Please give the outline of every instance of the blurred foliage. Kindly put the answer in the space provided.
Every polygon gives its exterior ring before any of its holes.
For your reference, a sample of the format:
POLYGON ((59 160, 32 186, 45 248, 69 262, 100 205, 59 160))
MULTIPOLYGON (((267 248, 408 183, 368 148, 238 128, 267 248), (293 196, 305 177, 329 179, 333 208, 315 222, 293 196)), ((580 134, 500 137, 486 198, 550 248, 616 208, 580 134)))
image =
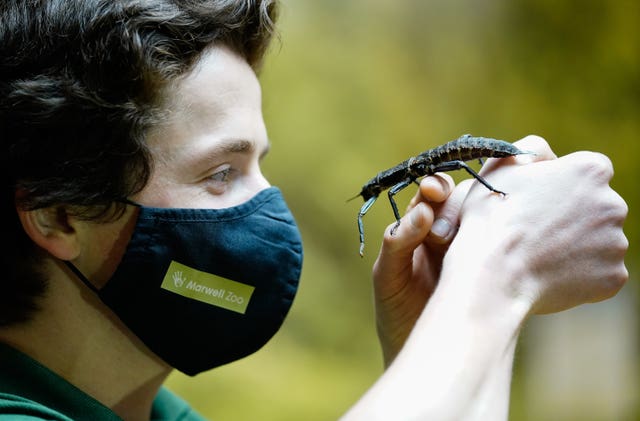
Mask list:
MULTIPOLYGON (((531 133, 545 137, 559 156, 582 149, 603 152, 612 160, 616 173, 611 185, 625 198, 631 210, 625 228, 631 245, 627 261, 633 285, 638 267, 638 204, 640 107, 640 2, 633 0, 602 1, 590 0, 428 0, 350 0, 284 0, 279 24, 281 41, 275 43, 261 75, 264 93, 264 114, 274 148, 262 168, 272 183, 281 187, 300 225, 305 243, 305 262, 300 292, 282 331, 259 353, 191 380, 175 373, 168 385, 191 401, 195 407, 213 420, 336 420, 382 373, 373 317, 370 274, 384 228, 394 220, 389 205, 381 199, 364 218, 367 238, 365 258, 359 258, 356 216, 362 200, 347 202, 373 174, 415 154, 466 133, 514 141, 531 133)), ((527 420, 519 380, 527 371, 517 360, 512 401, 512 420, 527 420)), ((410 188, 398 195, 399 203, 406 203, 413 193, 410 188)), ((451 174, 458 180, 466 174, 451 174)), ((635 291, 634 285, 622 291, 635 291)))

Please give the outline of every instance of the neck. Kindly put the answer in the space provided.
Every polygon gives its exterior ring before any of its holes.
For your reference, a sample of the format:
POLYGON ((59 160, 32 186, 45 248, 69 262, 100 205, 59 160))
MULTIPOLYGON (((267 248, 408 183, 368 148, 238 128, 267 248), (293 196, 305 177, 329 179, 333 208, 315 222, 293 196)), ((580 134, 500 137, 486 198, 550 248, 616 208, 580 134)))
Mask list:
POLYGON ((102 303, 95 294, 79 282, 72 280, 65 276, 62 282, 50 281, 47 297, 43 298, 40 310, 30 323, 0 329, 0 340, 27 354, 104 405, 110 408, 122 418, 131 421, 149 421, 153 401, 158 391, 171 369, 132 334, 102 303))

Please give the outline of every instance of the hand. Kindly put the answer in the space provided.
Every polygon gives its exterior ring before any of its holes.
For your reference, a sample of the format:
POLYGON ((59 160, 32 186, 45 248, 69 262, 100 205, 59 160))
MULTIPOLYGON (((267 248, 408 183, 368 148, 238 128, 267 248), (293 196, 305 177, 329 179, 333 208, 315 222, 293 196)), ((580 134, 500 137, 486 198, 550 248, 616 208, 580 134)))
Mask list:
POLYGON ((547 313, 561 311, 583 303, 600 301, 615 295, 629 278, 624 262, 628 242, 622 229, 628 210, 626 203, 609 185, 613 172, 612 163, 603 155, 591 152, 578 152, 556 159, 540 160, 554 157, 547 144, 542 138, 531 136, 515 144, 522 149, 537 152, 539 156, 523 155, 510 159, 490 160, 480 173, 495 187, 508 193, 506 197, 490 193, 482 186, 476 183, 470 190, 461 210, 461 226, 444 262, 443 276, 454 282, 463 282, 462 278, 485 278, 483 288, 497 288, 505 294, 528 303, 531 313, 547 313), (512 165, 529 161, 539 161, 524 165, 512 165))
POLYGON ((373 274, 377 327, 385 361, 385 365, 389 365, 401 348, 432 293, 439 278, 444 254, 452 236, 453 230, 443 236, 430 232, 433 227, 434 218, 440 219, 440 215, 449 215, 444 220, 457 220, 457 215, 467 189, 463 188, 456 189, 456 194, 450 197, 455 185, 452 179, 448 174, 439 174, 422 179, 418 193, 411 201, 400 225, 392 236, 391 229, 395 224, 391 224, 386 230, 380 252, 374 265, 373 274))

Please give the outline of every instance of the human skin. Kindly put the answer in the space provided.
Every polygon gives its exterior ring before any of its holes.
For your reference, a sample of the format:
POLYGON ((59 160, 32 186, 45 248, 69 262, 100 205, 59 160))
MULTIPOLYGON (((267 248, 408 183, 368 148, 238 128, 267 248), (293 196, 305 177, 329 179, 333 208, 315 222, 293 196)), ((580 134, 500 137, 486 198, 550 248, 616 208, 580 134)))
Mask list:
MULTIPOLYGON (((510 377, 510 360, 519 326, 531 310, 553 302, 558 292, 543 284, 552 282, 548 261, 538 255, 542 263, 531 261, 529 277, 520 295, 505 295, 506 287, 520 285, 521 274, 508 265, 498 278, 486 268, 505 250, 501 242, 483 244, 482 232, 475 232, 473 221, 491 213, 502 198, 492 196, 486 208, 477 204, 486 200, 486 192, 475 189, 466 196, 467 183, 455 188, 448 199, 452 183, 442 183, 430 193, 427 180, 408 217, 413 223, 403 223, 393 237, 387 234, 374 271, 380 338, 389 369, 347 416, 373 421, 372 412, 386 419, 404 419, 392 410, 404 405, 407 415, 438 414, 454 417, 466 408, 453 407, 451 399, 462 399, 474 408, 483 408, 488 396, 508 397, 504 379, 510 377), (460 214, 461 228, 452 244, 430 235, 433 208, 437 215, 449 216, 454 226, 460 214), (485 260, 479 257, 463 270, 458 269, 466 247, 488 247, 496 248, 485 260), (416 286, 423 290, 414 302, 399 300, 416 286), (540 293, 537 300, 524 300, 532 289, 540 293), (460 197, 466 197, 460 210, 453 205, 460 197), (486 292, 481 287, 488 283, 497 287, 486 292)), ((61 206, 54 209, 17 210, 25 231, 46 255, 43 266, 49 277, 49 293, 40 301, 41 310, 31 324, 0 331, 0 340, 22 350, 116 412, 121 418, 133 421, 148 420, 152 401, 171 368, 146 348, 62 262, 68 259, 98 288, 105 284, 115 269, 132 230, 137 211, 131 205, 121 219, 105 224, 79 220, 61 206)), ((204 55, 194 70, 169 86, 166 96, 170 119, 147 135, 155 166, 147 187, 130 199, 148 206, 169 207, 220 208, 240 204, 270 185, 260 172, 260 160, 270 148, 261 111, 260 85, 252 69, 242 58, 223 47, 214 47, 204 55)), ((532 199, 533 188, 512 189, 518 177, 503 186, 501 180, 513 177, 509 172, 499 178, 497 169, 492 182, 508 192, 532 199)), ((563 182, 567 186, 576 181, 572 165, 563 182)), ((514 210, 507 214, 516 223, 520 215, 514 210)), ((549 308, 556 308, 571 304, 567 299, 549 308)), ((542 176, 536 182, 551 181, 542 176)), ((584 200, 582 191, 575 200, 584 200)))
POLYGON ((532 314, 556 312, 584 303, 604 300, 616 294, 629 278, 623 260, 628 246, 622 227, 628 211, 625 202, 608 186, 613 173, 610 161, 600 153, 580 152, 557 159, 544 139, 531 135, 516 145, 535 154, 489 161, 481 171, 491 184, 509 193, 506 197, 488 192, 483 186, 467 181, 454 188, 449 176, 425 178, 395 236, 387 229, 373 272, 378 330, 387 371, 343 420, 407 419, 507 419, 511 371, 517 338, 526 319, 532 314), (443 238, 432 222, 439 217, 454 229, 443 238))
MULTIPOLYGON (((17 211, 27 234, 45 251, 42 265, 48 276, 48 294, 39 302, 40 310, 31 323, 0 330, 0 340, 28 354, 129 421, 149 420, 153 400, 172 369, 148 349, 62 262, 69 260, 97 287, 102 287, 114 272, 131 235, 137 214, 136 206, 128 206, 120 219, 105 224, 77 219, 62 207, 17 211)), ((171 85, 165 93, 171 116, 166 122, 148 133, 148 142, 155 164, 150 181, 141 192, 130 199, 147 206, 194 208, 224 208, 242 203, 270 185, 260 171, 260 161, 270 148, 261 110, 261 89, 255 73, 243 58, 224 47, 214 47, 205 52, 195 69, 171 85)))

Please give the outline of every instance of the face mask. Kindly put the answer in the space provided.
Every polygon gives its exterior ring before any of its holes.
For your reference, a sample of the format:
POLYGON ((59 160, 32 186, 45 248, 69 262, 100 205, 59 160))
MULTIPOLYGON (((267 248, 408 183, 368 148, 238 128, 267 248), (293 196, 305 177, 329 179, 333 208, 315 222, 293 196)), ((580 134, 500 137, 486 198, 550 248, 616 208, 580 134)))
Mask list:
POLYGON ((171 366, 188 375, 193 375, 244 357, 260 349, 280 328, 296 294, 302 265, 302 242, 297 226, 279 190, 274 186, 262 191, 245 203, 226 209, 184 209, 140 207, 135 229, 119 266, 105 286, 98 290, 68 261, 69 266, 100 298, 149 348, 171 366))

